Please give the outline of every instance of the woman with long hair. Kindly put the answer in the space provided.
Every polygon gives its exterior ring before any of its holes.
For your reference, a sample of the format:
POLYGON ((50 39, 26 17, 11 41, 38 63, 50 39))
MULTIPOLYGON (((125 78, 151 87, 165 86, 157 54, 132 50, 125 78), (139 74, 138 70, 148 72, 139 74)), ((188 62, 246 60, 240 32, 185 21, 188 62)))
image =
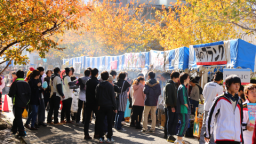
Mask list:
POLYGON ((118 111, 117 115, 116 113, 115 123, 116 121, 115 128, 119 131, 124 131, 122 132, 127 131, 122 128, 122 126, 121 122, 124 118, 124 113, 126 108, 128 96, 127 95, 128 90, 129 92, 129 88, 131 85, 124 79, 127 79, 127 74, 125 72, 121 72, 118 76, 118 82, 114 84, 121 88, 120 91, 116 91, 118 94, 116 98, 117 105, 118 111))
POLYGON ((134 81, 132 86, 133 88, 133 105, 132 110, 133 108, 133 113, 132 118, 131 125, 133 125, 135 124, 136 128, 136 129, 140 129, 142 128, 140 124, 142 118, 142 114, 144 109, 144 103, 146 95, 145 95, 143 91, 145 83, 145 81, 144 77, 141 76, 139 77, 135 80, 134 81), (135 123, 136 122, 136 125, 135 123))
POLYGON ((30 104, 31 108, 31 110, 29 114, 28 118, 26 122, 25 127, 32 130, 37 130, 36 126, 35 128, 35 123, 38 112, 38 107, 40 103, 40 99, 42 90, 41 85, 42 85, 39 79, 40 75, 40 72, 38 70, 34 70, 31 75, 31 77, 29 81, 28 82, 30 86, 31 92, 31 96, 29 104, 30 104), (29 124, 32 118, 31 127, 29 127, 29 124))

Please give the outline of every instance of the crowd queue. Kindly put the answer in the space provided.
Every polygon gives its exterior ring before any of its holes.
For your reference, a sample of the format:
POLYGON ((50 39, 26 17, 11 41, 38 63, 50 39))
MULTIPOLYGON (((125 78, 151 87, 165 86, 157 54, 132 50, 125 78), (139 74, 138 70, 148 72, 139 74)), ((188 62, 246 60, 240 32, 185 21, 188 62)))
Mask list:
MULTIPOLYGON (((44 68, 40 67, 36 69, 32 68, 27 72, 26 77, 24 71, 20 70, 11 74, 14 78, 10 88, 9 95, 13 101, 13 110, 15 118, 13 122, 12 133, 21 136, 26 136, 25 128, 37 131, 40 126, 69 124, 84 125, 84 139, 88 140, 92 139, 88 131, 91 120, 95 115, 94 139, 99 139, 100 143, 106 142, 109 143, 114 142, 112 127, 119 131, 125 132, 126 131, 123 127, 124 115, 127 105, 127 101, 130 100, 132 111, 130 126, 145 132, 154 133, 157 119, 156 113, 161 114, 165 114, 166 120, 164 128, 164 137, 168 142, 172 142, 176 144, 185 144, 183 138, 189 126, 190 115, 196 112, 195 108, 199 106, 199 99, 204 105, 204 116, 199 143, 202 144, 206 142, 210 144, 238 144, 242 143, 249 144, 255 143, 255 128, 249 125, 249 120, 247 103, 256 103, 256 84, 250 84, 242 87, 240 78, 235 75, 228 76, 224 81, 226 86, 220 85, 223 81, 223 76, 222 72, 216 72, 212 81, 205 85, 203 90, 198 84, 198 80, 185 73, 173 72, 170 74, 163 74, 157 78, 155 73, 151 71, 145 76, 142 74, 138 74, 136 79, 131 82, 127 81, 128 73, 124 72, 120 72, 117 77, 117 72, 113 70, 111 72, 103 71, 100 75, 100 79, 98 69, 94 68, 87 68, 84 72, 84 76, 79 78, 74 75, 74 68, 66 68, 62 71, 58 68, 44 72, 44 68), (26 123, 22 123, 22 114, 24 109, 28 109, 29 113, 26 123), (152 121, 150 130, 148 128, 148 122, 149 114, 152 121), (58 116, 61 102, 62 104, 60 122, 58 116), (47 123, 45 123, 45 110, 48 110, 47 123), (75 111, 73 106, 74 102, 77 107, 75 111), (77 95, 78 100, 74 99, 77 95), (106 141, 103 139, 106 135, 106 141), (144 123, 141 125, 142 119, 144 123)), ((0 93, 5 86, 1 77, 0 84, 0 93)))

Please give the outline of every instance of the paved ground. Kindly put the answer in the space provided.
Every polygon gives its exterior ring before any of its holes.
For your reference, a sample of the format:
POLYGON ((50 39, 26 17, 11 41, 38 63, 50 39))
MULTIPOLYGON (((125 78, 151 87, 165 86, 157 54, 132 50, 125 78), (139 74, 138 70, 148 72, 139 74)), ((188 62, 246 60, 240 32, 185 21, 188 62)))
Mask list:
MULTIPOLYGON (((84 137, 83 126, 77 126, 70 124, 68 125, 62 125, 58 126, 52 125, 48 125, 47 127, 43 127, 39 128, 40 129, 36 131, 32 131, 30 132, 36 135, 43 143, 52 144, 71 144, 82 143, 91 144, 98 143, 98 140, 93 140, 87 141, 83 139, 84 137)), ((165 139, 161 138, 163 137, 163 130, 158 128, 157 128, 155 133, 153 134, 146 133, 142 133, 138 130, 137 129, 128 127, 128 124, 124 126, 127 131, 127 132, 122 133, 114 130, 113 128, 113 137, 116 142, 114 143, 132 144, 130 143, 139 144, 149 144, 153 143, 162 144, 168 143, 165 139)), ((197 139, 191 138, 185 138, 185 142, 192 144, 197 144, 199 143, 197 139)), ((11 122, 13 118, 13 112, 8 112, 10 113, 4 113, 5 117, 6 116, 11 122)), ((94 124, 92 124, 94 123, 90 124, 90 136, 94 136, 94 124)), ((9 98, 9 108, 12 108, 11 101, 9 98)), ((25 119, 23 119, 23 120, 25 124, 25 119)))

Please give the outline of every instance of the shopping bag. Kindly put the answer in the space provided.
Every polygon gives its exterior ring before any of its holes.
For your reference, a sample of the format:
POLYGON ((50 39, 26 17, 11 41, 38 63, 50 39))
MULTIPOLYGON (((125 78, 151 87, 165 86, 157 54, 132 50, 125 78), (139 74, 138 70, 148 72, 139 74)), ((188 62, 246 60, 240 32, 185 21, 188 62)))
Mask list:
POLYGON ((22 118, 27 118, 28 117, 28 113, 26 109, 25 108, 22 114, 22 118))
POLYGON ((161 126, 164 127, 165 127, 166 119, 166 115, 165 114, 161 114, 161 126))

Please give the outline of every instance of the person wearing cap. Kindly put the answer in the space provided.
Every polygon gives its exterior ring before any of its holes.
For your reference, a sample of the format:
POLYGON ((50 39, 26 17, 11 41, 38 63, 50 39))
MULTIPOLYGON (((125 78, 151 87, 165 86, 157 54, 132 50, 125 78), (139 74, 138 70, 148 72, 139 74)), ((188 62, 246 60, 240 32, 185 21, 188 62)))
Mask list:
POLYGON ((201 97, 200 96, 199 88, 196 84, 198 83, 196 79, 195 78, 191 78, 190 84, 192 87, 192 89, 190 95, 190 102, 192 106, 191 110, 191 114, 193 114, 194 116, 196 107, 198 107, 199 103, 199 98, 202 102, 203 98, 201 97))

